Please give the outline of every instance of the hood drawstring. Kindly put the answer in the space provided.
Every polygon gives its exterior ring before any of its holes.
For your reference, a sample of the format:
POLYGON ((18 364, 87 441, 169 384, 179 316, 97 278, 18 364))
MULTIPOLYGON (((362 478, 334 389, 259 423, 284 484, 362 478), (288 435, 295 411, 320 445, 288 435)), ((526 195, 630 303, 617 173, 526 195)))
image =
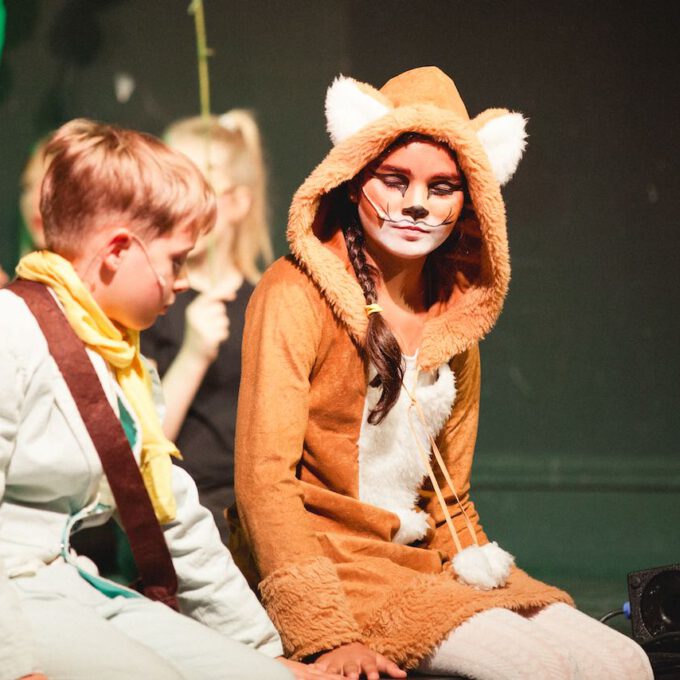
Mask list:
POLYGON ((429 431, 425 417, 421 407, 416 398, 416 387, 420 369, 416 368, 412 391, 403 383, 403 387, 411 401, 413 408, 408 410, 408 423, 419 454, 426 469, 436 495, 455 546, 458 553, 462 552, 463 548, 445 499, 430 462, 430 457, 424 449, 415 431, 411 416, 414 410, 426 434, 439 468, 461 511, 468 531, 475 546, 479 544, 474 528, 461 502, 434 438, 429 431))
POLYGON ((408 410, 408 424, 419 454, 428 474, 442 511, 457 552, 451 559, 451 565, 461 583, 483 590, 487 590, 504 586, 510 576, 514 557, 498 546, 497 542, 490 542, 480 546, 475 530, 456 490, 445 463, 434 438, 428 429, 425 416, 415 396, 419 371, 416 366, 414 383, 411 392, 402 381, 403 388, 410 399, 412 408, 408 410), (416 414, 427 436, 430 446, 441 472, 459 507, 472 541, 470 546, 463 548, 445 499, 432 467, 429 454, 425 451, 417 434, 412 419, 412 410, 416 414))

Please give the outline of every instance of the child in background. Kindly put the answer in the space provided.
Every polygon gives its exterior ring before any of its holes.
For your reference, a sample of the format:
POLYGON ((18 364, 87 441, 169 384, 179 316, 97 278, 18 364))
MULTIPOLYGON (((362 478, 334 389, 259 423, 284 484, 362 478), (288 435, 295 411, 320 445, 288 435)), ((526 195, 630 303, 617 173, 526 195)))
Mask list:
MULTIPOLYGON (((214 194, 193 164, 149 135, 77 119, 59 129, 46 147, 51 160, 43 185, 41 203, 47 249, 24 257, 16 270, 20 278, 36 282, 48 300, 57 300, 70 326, 83 344, 103 390, 102 399, 122 422, 154 510, 177 581, 179 613, 134 591, 99 577, 69 547, 69 534, 83 526, 102 523, 124 507, 117 508, 81 410, 71 393, 26 302, 10 289, 0 291, 0 626, 0 680, 46 677, 193 679, 289 678, 289 671, 271 658, 281 655, 279 636, 222 544, 210 513, 199 505, 195 485, 187 473, 169 462, 178 450, 163 436, 155 410, 149 372, 139 353, 138 332, 152 324, 187 286, 185 261, 199 234, 209 231, 215 219, 214 194)), ((297 677, 326 677, 306 668, 297 677)))
POLYGON ((45 154, 45 149, 50 137, 44 137, 37 142, 27 162, 21 177, 21 191, 19 205, 23 224, 31 243, 22 244, 22 255, 31 250, 45 248, 45 242, 42 216, 40 212, 40 202, 41 186, 44 175, 49 164, 49 159, 45 154))
MULTIPOLYGON (((40 140, 34 148, 25 167, 21 177, 20 212, 26 233, 21 239, 21 249, 22 255, 35 248, 45 248, 41 216, 39 211, 40 187, 47 163, 44 154, 44 148, 47 140, 45 138, 40 140), (26 239, 30 239, 30 243, 25 243, 26 239)), ((5 271, 0 266, 0 287, 7 283, 9 278, 5 271)))
POLYGON ((228 533, 223 511, 233 503, 233 462, 236 410, 240 378, 241 348, 246 305, 260 276, 259 262, 266 264, 273 258, 267 223, 266 180, 259 130, 253 117, 248 111, 235 109, 219 117, 213 115, 207 123, 201 116, 177 121, 166 130, 164 138, 171 147, 185 154, 199 167, 217 195, 217 221, 213 231, 201 237, 188 259, 190 290, 179 297, 177 303, 148 330, 142 334, 142 352, 156 361, 161 375, 166 406, 163 429, 167 437, 176 442, 183 455, 180 465, 190 473, 196 482, 202 504, 212 511, 222 538, 226 545, 228 533))

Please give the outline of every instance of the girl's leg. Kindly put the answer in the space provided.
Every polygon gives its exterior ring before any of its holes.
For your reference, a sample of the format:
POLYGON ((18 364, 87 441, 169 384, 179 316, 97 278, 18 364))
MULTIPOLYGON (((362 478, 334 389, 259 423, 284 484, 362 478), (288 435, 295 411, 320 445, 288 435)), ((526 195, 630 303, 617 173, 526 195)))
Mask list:
POLYGON ((546 607, 531 615, 529 620, 548 634, 563 648, 568 649, 577 662, 583 678, 589 680, 653 680, 653 675, 649 660, 642 648, 630 638, 565 604, 559 603, 546 607))
POLYGON ((455 629, 428 658, 423 661, 418 669, 422 673, 434 675, 461 674, 476 680, 536 680, 546 678, 553 680, 576 680, 581 678, 575 662, 568 652, 552 639, 551 635, 525 618, 509 610, 496 608, 475 615, 455 629))

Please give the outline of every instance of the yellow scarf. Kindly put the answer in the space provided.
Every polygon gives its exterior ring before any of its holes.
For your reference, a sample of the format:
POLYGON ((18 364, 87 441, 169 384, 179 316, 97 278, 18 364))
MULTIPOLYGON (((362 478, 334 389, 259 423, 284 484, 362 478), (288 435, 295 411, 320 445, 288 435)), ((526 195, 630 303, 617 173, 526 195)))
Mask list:
POLYGON ((52 252, 44 250, 27 255, 20 260, 16 270, 18 276, 24 279, 41 282, 53 289, 62 305, 70 325, 85 344, 100 355, 114 369, 117 382, 140 421, 142 432, 141 475, 158 519, 161 524, 174 520, 176 513, 176 505, 172 490, 172 464, 170 456, 181 458, 178 450, 164 435, 152 398, 150 377, 141 358, 139 347, 139 332, 118 327, 106 316, 77 274, 69 261, 52 252))

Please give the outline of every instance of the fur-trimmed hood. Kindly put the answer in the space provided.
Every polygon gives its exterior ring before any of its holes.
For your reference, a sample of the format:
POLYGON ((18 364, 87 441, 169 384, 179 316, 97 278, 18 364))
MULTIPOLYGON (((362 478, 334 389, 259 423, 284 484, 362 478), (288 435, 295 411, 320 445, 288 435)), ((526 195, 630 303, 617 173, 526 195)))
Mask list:
POLYGON ((452 80, 436 67, 423 67, 406 72, 390 80, 379 90, 350 78, 338 77, 328 90, 326 101, 328 129, 335 146, 296 192, 289 213, 288 238, 292 254, 307 272, 355 341, 363 346, 367 325, 364 296, 348 258, 340 225, 327 219, 340 187, 355 176, 401 134, 411 132, 425 134, 448 145, 455 153, 466 182, 470 203, 455 228, 462 230, 459 244, 447 260, 454 281, 450 294, 430 309, 419 354, 419 366, 428 371, 469 348, 492 328, 501 310, 508 287, 510 272, 504 205, 499 188, 512 176, 524 150, 525 120, 521 115, 502 109, 488 109, 471 120, 452 80))

